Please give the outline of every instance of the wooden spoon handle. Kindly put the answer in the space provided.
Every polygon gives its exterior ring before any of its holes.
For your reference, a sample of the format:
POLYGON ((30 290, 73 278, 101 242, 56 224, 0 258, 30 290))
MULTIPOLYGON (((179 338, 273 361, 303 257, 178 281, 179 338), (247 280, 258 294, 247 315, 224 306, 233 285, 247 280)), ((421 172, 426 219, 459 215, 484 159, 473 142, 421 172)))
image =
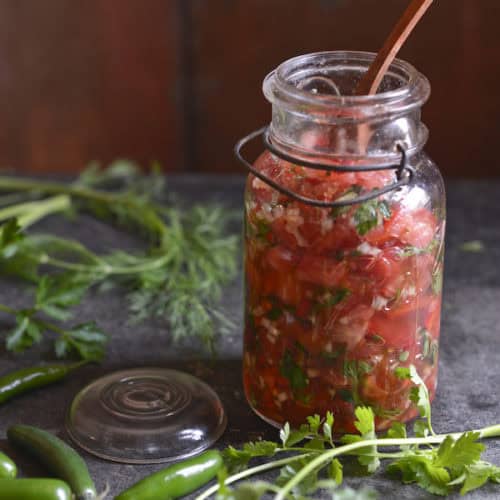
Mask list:
POLYGON ((400 19, 387 39, 367 72, 357 86, 355 95, 370 95, 376 93, 387 70, 401 48, 415 27, 433 2, 433 0, 412 0, 412 1, 400 19))

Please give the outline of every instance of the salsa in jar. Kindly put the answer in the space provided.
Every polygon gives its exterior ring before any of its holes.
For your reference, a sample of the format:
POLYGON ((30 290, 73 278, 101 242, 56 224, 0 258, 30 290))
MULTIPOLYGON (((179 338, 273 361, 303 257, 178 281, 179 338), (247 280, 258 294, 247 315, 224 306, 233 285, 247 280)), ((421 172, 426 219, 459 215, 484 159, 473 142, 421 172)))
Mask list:
MULTIPOLYGON (((444 191, 438 170, 421 150, 418 134, 408 135, 408 125, 421 126, 419 116, 400 123, 401 137, 389 125, 415 112, 428 95, 421 90, 398 116, 391 115, 382 126, 378 117, 374 124, 361 112, 363 131, 370 127, 370 136, 388 135, 388 155, 395 158, 394 141, 415 152, 408 160, 416 172, 411 184, 365 202, 355 203, 357 197, 397 182, 395 170, 326 171, 308 168, 280 158, 268 151, 262 154, 253 166, 260 174, 298 195, 321 201, 349 201, 353 204, 332 208, 312 206, 280 192, 252 174, 248 178, 245 197, 245 321, 243 371, 245 391, 252 408, 267 421, 279 425, 287 421, 298 427, 308 415, 334 413, 337 430, 354 431, 354 407, 368 404, 375 412, 377 430, 387 428, 393 420, 405 421, 417 416, 417 410, 409 398, 411 383, 396 376, 396 368, 414 365, 434 397, 437 381, 444 242, 444 191)), ((381 142, 376 145, 377 155, 370 153, 370 142, 360 145, 354 156, 345 142, 352 130, 341 135, 345 143, 339 140, 339 113, 334 110, 331 115, 312 113, 308 120, 308 110, 301 93, 300 114, 305 123, 294 121, 293 144, 298 155, 330 160, 332 165, 369 165, 380 160, 381 142)), ((266 93, 275 108, 271 138, 276 145, 290 129, 290 108, 280 112, 279 72, 274 72, 266 93)), ((410 87, 403 75, 425 78, 403 62, 395 62, 404 68, 393 79, 402 78, 401 88, 410 87)), ((358 66, 370 63, 370 54, 348 53, 358 66)), ((325 53, 331 56, 335 84, 343 79, 335 71, 336 53, 325 53)), ((346 104, 336 96, 329 101, 330 107, 342 107, 346 104)), ((359 125, 353 141, 362 141, 359 125)), ((311 92, 312 103, 318 94, 311 92)), ((284 64, 297 63, 298 58, 284 64)))

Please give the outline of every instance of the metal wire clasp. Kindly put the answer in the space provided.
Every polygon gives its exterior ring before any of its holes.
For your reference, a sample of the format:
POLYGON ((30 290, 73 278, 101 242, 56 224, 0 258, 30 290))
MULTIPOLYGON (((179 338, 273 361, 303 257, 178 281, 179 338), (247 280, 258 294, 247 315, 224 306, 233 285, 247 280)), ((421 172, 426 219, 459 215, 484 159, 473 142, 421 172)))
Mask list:
POLYGON ((331 208, 347 206, 365 202, 396 189, 411 183, 415 174, 414 168, 407 163, 407 153, 399 143, 397 147, 401 154, 401 160, 399 164, 386 166, 336 166, 313 162, 297 158, 284 153, 276 148, 271 142, 269 136, 269 126, 266 126, 253 132, 239 140, 235 146, 234 151, 237 158, 253 175, 283 194, 303 203, 318 207, 331 208), (313 169, 327 171, 350 172, 368 171, 389 170, 396 170, 397 182, 379 189, 360 195, 353 199, 333 201, 331 202, 308 198, 298 194, 282 186, 264 174, 255 169, 254 166, 243 157, 242 152, 243 147, 261 135, 265 147, 275 155, 294 164, 313 169))

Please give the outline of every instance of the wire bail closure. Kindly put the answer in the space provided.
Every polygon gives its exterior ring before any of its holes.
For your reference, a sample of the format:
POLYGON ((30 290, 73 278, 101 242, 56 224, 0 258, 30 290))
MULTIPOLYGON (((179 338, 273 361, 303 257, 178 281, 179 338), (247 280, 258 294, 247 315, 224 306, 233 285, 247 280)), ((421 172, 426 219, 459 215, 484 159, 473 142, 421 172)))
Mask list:
POLYGON ((234 151, 237 158, 253 175, 283 194, 288 196, 296 200, 316 207, 329 208, 343 207, 365 202, 376 198, 391 191, 411 183, 415 174, 414 168, 408 164, 406 151, 399 143, 397 147, 401 154, 401 161, 398 165, 380 166, 359 166, 355 167, 345 166, 336 166, 313 162, 296 158, 280 151, 271 143, 269 126, 265 126, 249 134, 238 141, 234 147, 234 151), (329 202, 310 198, 302 196, 282 186, 264 174, 260 172, 248 161, 243 157, 242 150, 247 144, 262 135, 264 147, 272 153, 282 159, 301 166, 308 168, 325 171, 350 172, 390 170, 395 170, 398 179, 395 183, 348 200, 341 200, 329 202))

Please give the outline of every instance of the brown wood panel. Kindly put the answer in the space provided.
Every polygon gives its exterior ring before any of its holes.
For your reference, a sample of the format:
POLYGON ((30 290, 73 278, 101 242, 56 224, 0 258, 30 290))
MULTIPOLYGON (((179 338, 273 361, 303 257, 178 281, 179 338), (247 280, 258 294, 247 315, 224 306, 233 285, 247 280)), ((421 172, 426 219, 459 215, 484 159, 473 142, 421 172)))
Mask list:
MULTIPOLYGON (((400 0, 311 0, 307 2, 300 0, 191 0, 192 12, 193 54, 195 118, 191 135, 198 148, 194 151, 198 170, 226 172, 239 168, 232 156, 232 147, 237 138, 269 120, 270 108, 261 93, 261 82, 265 74, 286 58, 302 53, 330 49, 356 49, 376 51, 406 4, 400 0)), ((496 0, 441 0, 436 3, 403 50, 401 56, 414 64, 430 78, 434 94, 424 110, 424 120, 432 131, 428 149, 446 175, 500 176, 500 167, 493 146, 500 136, 500 94, 497 89, 500 78, 500 40, 496 21, 500 18, 500 2, 496 0)))
POLYGON ((182 113, 181 90, 178 84, 178 16, 175 2, 160 0, 1 0, 0 5, 0 108, 2 112, 0 123, 0 164, 36 171, 76 171, 93 159, 107 162, 116 157, 127 157, 145 163, 157 158, 169 169, 182 164, 182 113))

